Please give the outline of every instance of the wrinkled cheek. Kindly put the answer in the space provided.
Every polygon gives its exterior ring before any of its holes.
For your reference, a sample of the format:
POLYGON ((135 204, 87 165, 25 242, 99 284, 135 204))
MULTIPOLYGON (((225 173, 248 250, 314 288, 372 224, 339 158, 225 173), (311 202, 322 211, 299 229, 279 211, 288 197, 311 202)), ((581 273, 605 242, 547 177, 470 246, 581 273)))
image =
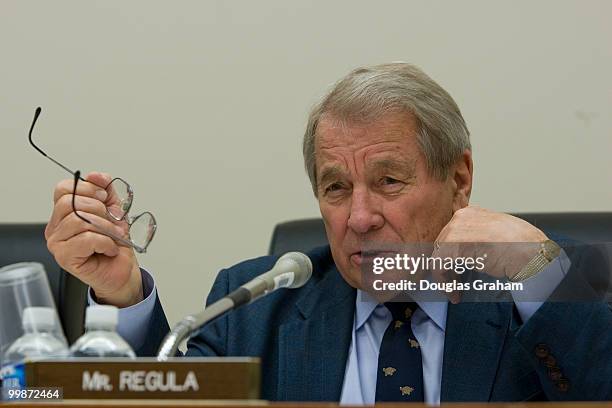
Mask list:
POLYGON ((342 215, 339 209, 326 203, 319 201, 319 206, 320 212, 324 222, 325 226, 328 231, 331 229, 337 230, 340 223, 342 219, 342 215))
POLYGON ((341 208, 329 208, 322 212, 322 215, 324 222, 328 239, 331 244, 340 246, 346 234, 348 221, 348 217, 341 208))
POLYGON ((386 211, 386 218, 388 222, 395 226, 395 230, 399 232, 403 242, 433 242, 436 238, 440 231, 452 217, 452 213, 444 200, 423 200, 408 201, 403 205, 401 209, 396 208, 391 211, 386 211))
POLYGON ((346 235, 348 218, 343 214, 343 210, 339 208, 324 205, 320 205, 321 215, 322 215, 326 231, 327 238, 332 250, 336 262, 343 262, 344 254, 342 254, 342 246, 345 235, 346 235))
POLYGON ((443 228, 445 227, 452 217, 452 209, 448 206, 436 207, 435 211, 430 211, 427 220, 421 220, 422 226, 423 224, 421 241, 426 242, 434 242, 443 228))

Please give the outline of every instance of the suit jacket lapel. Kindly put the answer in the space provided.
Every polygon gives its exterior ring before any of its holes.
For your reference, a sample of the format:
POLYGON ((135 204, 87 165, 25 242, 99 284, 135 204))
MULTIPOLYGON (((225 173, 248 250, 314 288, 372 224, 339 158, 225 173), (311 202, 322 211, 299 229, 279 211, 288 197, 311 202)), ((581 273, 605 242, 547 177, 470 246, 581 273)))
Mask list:
POLYGON ((279 343, 278 400, 303 401, 307 400, 338 401, 340 397, 351 339, 353 325, 356 291, 345 282, 332 262, 329 269, 318 283, 310 287, 296 303, 296 316, 279 327, 279 343))
POLYGON ((455 305, 449 304, 447 319, 441 391, 441 401, 489 401, 495 378, 502 349, 510 321, 512 307, 512 303, 474 303, 466 302, 455 305))

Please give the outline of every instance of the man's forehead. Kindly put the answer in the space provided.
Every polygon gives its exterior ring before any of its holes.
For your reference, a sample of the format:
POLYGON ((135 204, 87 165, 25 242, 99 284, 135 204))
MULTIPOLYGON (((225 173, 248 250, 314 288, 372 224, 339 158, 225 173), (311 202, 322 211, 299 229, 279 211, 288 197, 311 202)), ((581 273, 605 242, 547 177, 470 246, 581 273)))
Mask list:
POLYGON ((412 115, 402 115, 394 114, 382 118, 374 122, 368 123, 348 123, 329 116, 322 118, 317 128, 317 135, 315 141, 315 154, 318 167, 345 154, 363 154, 372 157, 376 156, 383 165, 395 161, 412 161, 421 153, 418 145, 416 121, 412 115))
POLYGON ((413 145, 416 140, 417 130, 416 120, 412 114, 398 114, 397 113, 383 116, 376 120, 365 123, 354 121, 339 120, 330 115, 324 115, 318 123, 315 140, 315 150, 321 150, 346 147, 346 148, 357 149, 363 148, 368 146, 386 143, 395 143, 404 144, 407 146, 413 145))

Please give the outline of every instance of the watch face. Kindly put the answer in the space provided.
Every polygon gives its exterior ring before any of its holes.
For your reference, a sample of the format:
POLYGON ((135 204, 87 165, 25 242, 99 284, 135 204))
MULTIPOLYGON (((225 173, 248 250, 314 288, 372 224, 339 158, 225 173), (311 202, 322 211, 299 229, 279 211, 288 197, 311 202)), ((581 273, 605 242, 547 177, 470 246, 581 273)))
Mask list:
POLYGON ((542 245, 542 250, 543 248, 542 254, 550 261, 551 261, 558 256, 560 252, 560 248, 557 243, 551 240, 546 240, 542 245))

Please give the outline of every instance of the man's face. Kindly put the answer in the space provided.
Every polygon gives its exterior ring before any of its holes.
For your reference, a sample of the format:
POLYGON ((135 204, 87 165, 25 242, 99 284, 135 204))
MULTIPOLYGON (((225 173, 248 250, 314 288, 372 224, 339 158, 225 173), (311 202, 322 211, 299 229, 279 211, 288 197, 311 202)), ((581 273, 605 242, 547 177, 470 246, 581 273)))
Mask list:
POLYGON ((457 209, 468 204, 465 200, 457 197, 457 185, 452 174, 445 181, 441 181, 428 174, 426 160, 417 142, 417 123, 411 114, 390 114, 370 124, 343 124, 330 117, 323 117, 318 125, 315 148, 318 199, 333 257, 344 279, 353 287, 360 287, 362 258, 361 251, 365 243, 400 243, 433 242, 457 209))

